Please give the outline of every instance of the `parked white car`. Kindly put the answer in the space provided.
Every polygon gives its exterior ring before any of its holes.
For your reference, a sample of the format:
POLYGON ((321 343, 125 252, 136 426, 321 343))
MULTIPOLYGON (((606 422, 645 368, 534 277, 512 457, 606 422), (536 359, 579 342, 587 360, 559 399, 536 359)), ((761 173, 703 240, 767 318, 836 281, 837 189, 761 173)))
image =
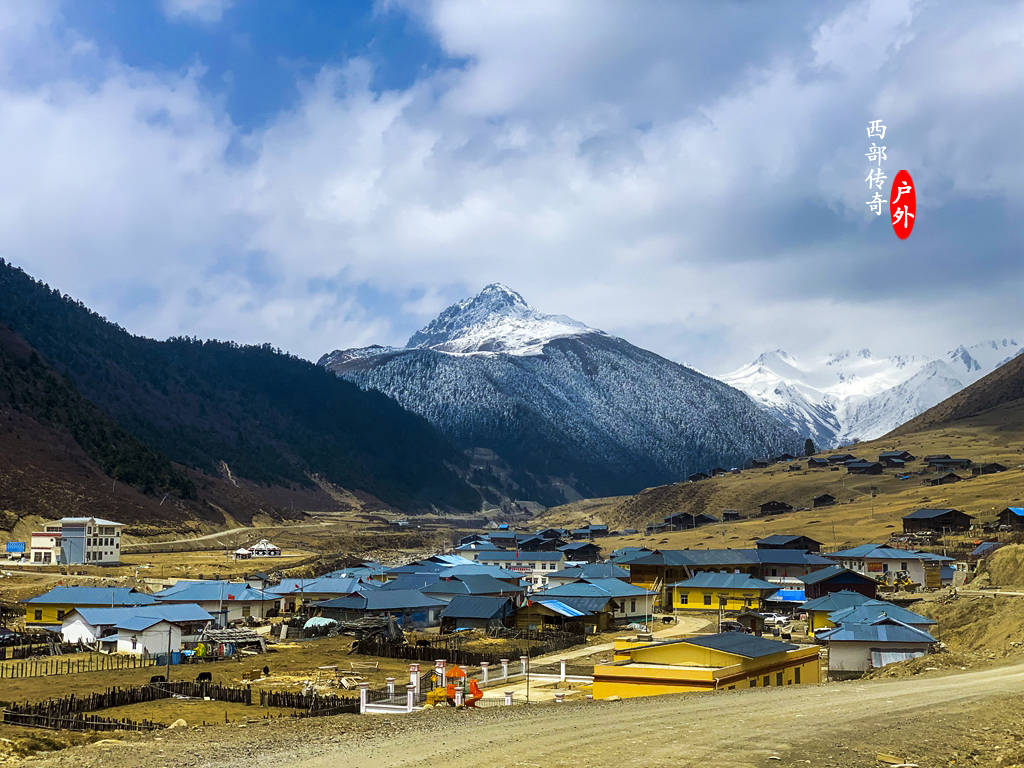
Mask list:
POLYGON ((763 613, 760 615, 764 618, 766 625, 773 626, 782 626, 790 623, 790 618, 785 615, 777 613, 763 613))

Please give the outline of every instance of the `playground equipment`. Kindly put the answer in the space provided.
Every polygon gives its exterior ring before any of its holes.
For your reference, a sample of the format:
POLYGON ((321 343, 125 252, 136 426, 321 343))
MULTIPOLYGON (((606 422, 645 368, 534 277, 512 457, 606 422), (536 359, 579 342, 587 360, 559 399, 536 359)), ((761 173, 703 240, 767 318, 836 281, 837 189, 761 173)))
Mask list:
POLYGON ((476 702, 483 698, 483 692, 475 678, 468 681, 468 697, 467 694, 467 673, 457 665, 454 665, 444 672, 447 684, 442 686, 436 675, 432 678, 437 686, 426 694, 425 707, 435 707, 444 704, 451 706, 457 706, 460 699, 462 706, 475 708, 476 702), (463 696, 458 696, 459 692, 463 696))

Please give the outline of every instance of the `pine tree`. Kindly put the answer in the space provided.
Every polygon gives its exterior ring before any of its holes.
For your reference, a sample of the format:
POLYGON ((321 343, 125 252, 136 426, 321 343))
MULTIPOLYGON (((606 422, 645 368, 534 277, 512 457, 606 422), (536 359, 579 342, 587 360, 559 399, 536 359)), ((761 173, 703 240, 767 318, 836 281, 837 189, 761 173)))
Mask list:
POLYGON ((814 442, 810 437, 805 440, 804 451, 804 456, 813 456, 816 452, 816 448, 814 442))

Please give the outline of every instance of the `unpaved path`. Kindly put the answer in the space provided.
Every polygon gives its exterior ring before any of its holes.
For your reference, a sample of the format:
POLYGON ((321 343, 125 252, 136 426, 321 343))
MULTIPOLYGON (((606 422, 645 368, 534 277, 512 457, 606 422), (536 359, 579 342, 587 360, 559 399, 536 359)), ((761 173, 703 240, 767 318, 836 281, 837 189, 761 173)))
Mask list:
POLYGON ((224 725, 202 731, 171 731, 127 744, 78 747, 35 765, 73 765, 77 768, 151 767, 181 765, 200 767, 395 768, 424 765, 523 766, 607 766, 624 767, 713 766, 723 768, 782 766, 877 766, 877 752, 894 752, 923 766, 956 763, 995 765, 985 754, 999 751, 1013 765, 1024 744, 1024 663, 987 670, 890 681, 876 681, 656 697, 623 701, 502 707, 473 711, 435 710, 412 715, 323 718, 238 728, 224 725))

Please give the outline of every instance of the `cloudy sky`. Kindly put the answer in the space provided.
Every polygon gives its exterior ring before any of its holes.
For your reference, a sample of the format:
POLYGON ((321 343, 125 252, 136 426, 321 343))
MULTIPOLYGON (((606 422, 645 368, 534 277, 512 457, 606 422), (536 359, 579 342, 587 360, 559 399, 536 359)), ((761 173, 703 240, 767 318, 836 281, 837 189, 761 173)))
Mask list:
POLYGON ((936 353, 960 343, 1022 333, 1024 153, 1024 4, 1008 2, 827 2, 823 3, 562 1, 349 3, 263 0, 0 0, 0 255, 135 332, 160 337, 182 334, 272 343, 309 359, 339 347, 402 342, 441 308, 495 280, 511 285, 541 310, 566 314, 713 373, 723 371, 775 346, 805 354, 847 348, 936 353), (918 185, 916 230, 905 242, 868 209, 866 123, 877 117, 888 126, 886 172, 908 169, 918 185))

